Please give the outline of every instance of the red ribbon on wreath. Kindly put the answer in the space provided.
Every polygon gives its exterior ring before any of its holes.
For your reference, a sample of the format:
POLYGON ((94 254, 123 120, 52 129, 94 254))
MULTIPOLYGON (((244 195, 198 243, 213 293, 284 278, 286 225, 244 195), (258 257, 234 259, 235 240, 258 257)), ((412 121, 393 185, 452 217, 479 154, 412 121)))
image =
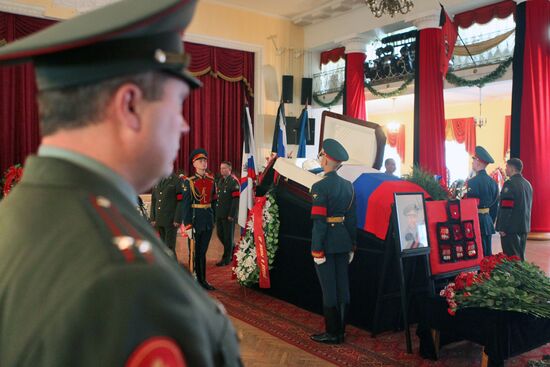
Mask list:
POLYGON ((254 218, 254 235, 256 248, 257 262, 259 269, 259 284, 260 288, 270 288, 270 279, 267 249, 263 227, 263 209, 267 199, 266 197, 257 197, 255 200, 255 204, 252 210, 252 214, 254 218))
POLYGON ((3 196, 6 197, 14 186, 19 182, 22 176, 23 172, 23 168, 19 166, 11 166, 6 172, 4 176, 5 177, 3 189, 3 196))

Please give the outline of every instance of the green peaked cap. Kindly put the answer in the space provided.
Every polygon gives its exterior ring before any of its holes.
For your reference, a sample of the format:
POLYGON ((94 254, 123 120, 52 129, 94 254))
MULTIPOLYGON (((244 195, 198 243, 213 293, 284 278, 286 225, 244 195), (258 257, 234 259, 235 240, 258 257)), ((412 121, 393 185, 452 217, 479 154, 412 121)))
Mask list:
POLYGON ((59 23, 27 37, 0 47, 0 64, 13 64, 31 61, 35 66, 38 90, 54 89, 87 84, 114 77, 155 70, 167 72, 187 82, 192 89, 202 85, 188 70, 190 59, 184 52, 181 35, 192 19, 197 0, 124 0, 113 4, 59 23))
POLYGON ((345 148, 337 141, 331 138, 323 140, 323 149, 326 155, 332 160, 341 162, 346 161, 350 158, 345 148))

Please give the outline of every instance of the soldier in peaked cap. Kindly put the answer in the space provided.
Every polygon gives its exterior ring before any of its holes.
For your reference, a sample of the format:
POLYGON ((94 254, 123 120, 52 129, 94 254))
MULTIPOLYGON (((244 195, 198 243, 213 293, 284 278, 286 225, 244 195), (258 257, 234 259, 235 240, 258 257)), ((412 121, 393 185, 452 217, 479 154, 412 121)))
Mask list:
POLYGON ((492 235, 495 233, 494 222, 496 218, 496 212, 498 205, 498 184, 487 174, 486 169, 487 165, 495 162, 490 154, 481 146, 477 146, 473 157, 472 168, 477 174, 467 182, 468 188, 467 197, 478 199, 478 212, 483 248, 484 256, 492 256, 492 235))
POLYGON ((311 215, 313 222, 311 251, 322 290, 325 325, 325 332, 310 336, 314 341, 331 344, 338 344, 344 342, 345 328, 345 320, 350 298, 348 272, 348 267, 353 258, 353 251, 356 240, 356 218, 354 189, 352 183, 337 175, 337 170, 343 162, 349 159, 348 153, 340 143, 333 139, 326 139, 319 154, 320 163, 325 173, 324 178, 311 187, 312 203, 311 215))
POLYGON ((0 366, 242 366, 235 332, 222 307, 202 290, 190 275, 178 266, 169 250, 161 243, 149 225, 135 210, 137 192, 147 190, 161 177, 170 174, 179 147, 180 135, 189 128, 181 115, 182 102, 199 82, 189 74, 180 34, 190 21, 196 4, 195 0, 123 0, 112 5, 56 25, 29 37, 0 48, 0 64, 33 61, 36 71, 43 139, 37 155, 27 159, 22 181, 0 207, 0 366))
POLYGON ((184 181, 183 186, 183 221, 188 232, 188 237, 194 239, 195 243, 195 250, 194 267, 198 283, 205 289, 210 291, 216 289, 206 281, 206 255, 212 234, 214 220, 212 207, 212 203, 215 192, 214 178, 207 173, 207 164, 208 156, 206 150, 200 148, 193 151, 190 156, 191 162, 195 170, 195 174, 184 181))

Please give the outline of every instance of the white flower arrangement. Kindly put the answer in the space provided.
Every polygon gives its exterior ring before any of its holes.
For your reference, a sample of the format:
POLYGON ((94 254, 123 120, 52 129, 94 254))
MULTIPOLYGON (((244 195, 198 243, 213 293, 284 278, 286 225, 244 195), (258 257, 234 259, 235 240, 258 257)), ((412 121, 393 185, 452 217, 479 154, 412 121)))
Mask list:
MULTIPOLYGON (((254 237, 254 220, 252 215, 246 226, 246 232, 239 242, 236 254, 237 266, 231 269, 235 273, 238 283, 245 286, 252 286, 259 283, 259 269, 257 265, 257 260, 256 249, 254 237)), ((272 193, 268 193, 266 202, 263 209, 263 226, 269 267, 271 270, 278 247, 279 227, 280 223, 278 206, 272 193)))

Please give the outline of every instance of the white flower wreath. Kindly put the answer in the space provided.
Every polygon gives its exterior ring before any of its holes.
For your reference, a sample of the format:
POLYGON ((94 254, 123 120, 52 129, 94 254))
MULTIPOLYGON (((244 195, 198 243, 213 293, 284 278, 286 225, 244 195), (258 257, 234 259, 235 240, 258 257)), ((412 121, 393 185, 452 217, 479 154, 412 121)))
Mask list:
MULTIPOLYGON (((247 222, 246 232, 239 242, 236 254, 237 266, 232 269, 240 285, 251 286, 259 283, 259 270, 256 259, 256 249, 253 230, 254 226, 252 215, 247 222)), ((278 206, 272 193, 268 193, 266 201, 263 210, 263 227, 266 244, 269 268, 272 269, 272 266, 278 246, 279 228, 280 223, 278 206)))

